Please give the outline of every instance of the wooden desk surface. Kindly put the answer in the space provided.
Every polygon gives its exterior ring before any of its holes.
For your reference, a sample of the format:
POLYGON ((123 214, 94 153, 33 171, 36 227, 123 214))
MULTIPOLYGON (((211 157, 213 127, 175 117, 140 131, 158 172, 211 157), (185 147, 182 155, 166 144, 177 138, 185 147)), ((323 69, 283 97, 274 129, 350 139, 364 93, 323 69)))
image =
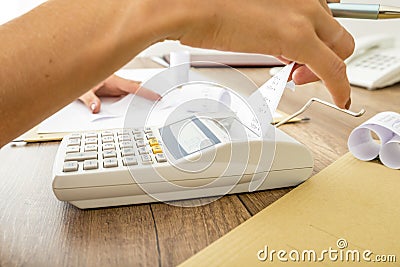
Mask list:
MULTIPOLYGON (((158 266, 173 266, 179 264, 287 193, 290 189, 269 190, 261 192, 226 196, 207 205, 188 208, 182 208, 159 203, 123 207, 87 210, 80 210, 71 205, 58 201, 52 193, 52 165, 58 146, 57 142, 15 147, 7 146, 0 150, 0 266, 158 266)), ((314 173, 318 172, 347 152, 347 138, 351 130, 364 121, 379 112, 390 110, 400 112, 400 86, 395 86, 374 92, 354 87, 352 109, 357 111, 363 107, 368 111, 362 118, 353 118, 316 103, 303 115, 312 119, 308 122, 284 125, 281 129, 302 142, 312 150, 315 161, 314 173)), ((286 91, 279 108, 288 113, 296 111, 311 97, 318 97, 326 100, 330 99, 328 93, 320 83, 300 87, 294 92, 286 91)), ((259 85, 269 77, 268 71, 264 69, 240 69, 259 85)), ((186 201, 200 204, 202 199, 186 201)), ((135 62, 136 66, 141 67, 144 62, 135 62)), ((211 69, 213 73, 224 69, 211 69)))

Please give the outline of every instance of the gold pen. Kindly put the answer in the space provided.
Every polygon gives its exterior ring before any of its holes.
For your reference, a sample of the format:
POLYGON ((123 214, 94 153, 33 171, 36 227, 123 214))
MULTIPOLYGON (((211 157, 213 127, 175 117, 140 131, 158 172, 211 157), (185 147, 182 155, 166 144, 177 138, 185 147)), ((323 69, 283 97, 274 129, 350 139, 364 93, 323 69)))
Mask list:
POLYGON ((329 3, 328 5, 334 17, 348 18, 369 19, 387 19, 400 18, 400 7, 396 7, 377 4, 362 4, 340 3, 329 3))

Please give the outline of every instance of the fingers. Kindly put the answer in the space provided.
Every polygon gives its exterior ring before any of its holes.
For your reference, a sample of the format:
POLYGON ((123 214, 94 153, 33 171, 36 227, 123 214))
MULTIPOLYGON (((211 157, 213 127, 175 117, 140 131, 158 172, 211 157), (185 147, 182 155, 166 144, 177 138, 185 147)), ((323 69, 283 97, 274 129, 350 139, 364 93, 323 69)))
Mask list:
MULTIPOLYGON (((316 81, 320 78, 325 84, 331 94, 336 105, 342 108, 348 108, 350 104, 350 87, 346 73, 346 67, 343 60, 352 54, 354 47, 354 41, 351 35, 327 12, 322 12, 322 8, 321 11, 315 13, 314 27, 316 36, 309 36, 303 41, 308 44, 301 55, 297 59, 306 64, 299 67, 293 72, 292 77, 296 84, 301 84, 316 81)), ((321 5, 326 8, 326 2, 322 0, 321 5)))
POLYGON ((304 55, 307 60, 305 61, 310 70, 316 74, 325 84, 332 96, 333 100, 338 107, 343 108, 349 108, 350 103, 350 86, 346 74, 346 66, 342 59, 337 55, 323 42, 317 38, 315 38, 316 40, 309 45, 307 51, 304 55), (318 57, 315 56, 317 53, 318 57))
MULTIPOLYGON (((354 48, 354 41, 351 35, 346 31, 337 23, 333 19, 333 23, 326 31, 320 29, 317 33, 321 40, 333 51, 343 60, 350 56, 353 52, 354 48)), ((317 76, 305 66, 301 66, 293 72, 293 79, 296 84, 303 84, 319 80, 317 76)))
POLYGON ((155 101, 160 99, 162 97, 159 94, 154 92, 154 91, 141 87, 140 87, 136 90, 135 94, 143 97, 150 100, 155 101))
POLYGON ((111 93, 116 96, 118 95, 122 95, 130 93, 132 94, 136 94, 150 100, 154 101, 160 99, 161 96, 157 93, 151 90, 141 87, 140 82, 125 79, 115 75, 111 75, 105 82, 103 88, 96 92, 99 95, 106 95, 110 96, 110 92, 111 93))
POLYGON ((307 66, 303 65, 301 66, 300 66, 295 70, 293 71, 292 78, 295 83, 295 84, 300 85, 312 82, 315 82, 319 80, 319 79, 307 66))
POLYGON ((100 100, 95 94, 92 90, 90 90, 79 98, 91 111, 94 114, 99 112, 101 107, 101 102, 100 100))
MULTIPOLYGON (((343 60, 351 55, 354 50, 354 39, 342 26, 327 13, 321 12, 320 14, 321 18, 320 19, 326 23, 317 23, 316 28, 316 32, 321 41, 317 46, 316 54, 320 55, 319 58, 324 60, 316 60, 317 58, 313 56, 313 66, 310 66, 312 71, 324 81, 330 92, 336 105, 342 108, 349 108, 351 102, 350 97, 350 86, 347 77, 345 64, 343 60), (318 67, 318 71, 314 69, 318 67)), ((313 81, 315 78, 310 71, 304 68, 302 69, 298 69, 296 75, 300 81, 313 81)))
POLYGON ((330 15, 325 12, 320 12, 315 26, 316 28, 316 32, 319 38, 332 50, 341 58, 344 59, 348 57, 353 53, 354 49, 354 40, 352 36, 334 19, 330 15), (324 21, 324 23, 318 23, 318 21, 324 21))
MULTIPOLYGON (((312 82, 315 82, 320 80, 308 67, 302 64, 298 64, 296 63, 293 68, 292 72, 289 76, 288 81, 292 80, 294 81, 296 85, 300 85, 312 82)), ((286 64, 290 64, 292 61, 285 58, 285 57, 281 56, 277 56, 277 59, 286 64)))
POLYGON ((106 96, 117 97, 126 95, 130 93, 136 94, 153 101, 160 99, 161 96, 153 91, 145 88, 142 88, 139 82, 124 79, 115 75, 112 75, 104 81, 83 95, 79 99, 94 113, 100 112, 101 102, 98 96, 106 96))
POLYGON ((328 2, 330 1, 323 0, 319 0, 321 4, 328 14, 332 15, 332 13, 330 9, 329 10, 328 2))

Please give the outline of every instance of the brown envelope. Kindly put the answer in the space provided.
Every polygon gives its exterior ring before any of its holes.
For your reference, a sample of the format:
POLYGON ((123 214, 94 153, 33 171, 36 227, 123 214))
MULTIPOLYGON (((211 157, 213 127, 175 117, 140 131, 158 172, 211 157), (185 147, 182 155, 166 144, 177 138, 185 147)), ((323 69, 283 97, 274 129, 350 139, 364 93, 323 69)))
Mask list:
MULTIPOLYGON (((306 250, 314 250, 318 258, 322 259, 321 254, 323 250, 338 250, 337 256, 343 255, 343 261, 339 258, 335 261, 325 255, 320 265, 327 266, 350 265, 363 266, 368 263, 362 258, 366 250, 366 260, 378 260, 375 256, 384 255, 388 261, 391 255, 396 255, 396 263, 389 266, 399 266, 400 254, 400 171, 387 168, 377 161, 363 162, 356 159, 349 153, 259 213, 182 264, 182 266, 251 266, 255 265, 268 266, 283 264, 290 266, 310 266, 314 261, 308 261, 308 252, 304 253, 306 261, 294 262, 289 257, 288 253, 292 253, 292 259, 296 259, 296 254, 293 250, 302 253, 306 250), (280 261, 275 253, 271 262, 270 257, 264 261, 258 260, 265 258, 266 245, 269 253, 273 250, 285 250, 287 262, 280 261), (351 253, 360 253, 360 262, 353 262, 351 253)), ((370 262, 368 266, 387 266, 382 263, 370 262)))

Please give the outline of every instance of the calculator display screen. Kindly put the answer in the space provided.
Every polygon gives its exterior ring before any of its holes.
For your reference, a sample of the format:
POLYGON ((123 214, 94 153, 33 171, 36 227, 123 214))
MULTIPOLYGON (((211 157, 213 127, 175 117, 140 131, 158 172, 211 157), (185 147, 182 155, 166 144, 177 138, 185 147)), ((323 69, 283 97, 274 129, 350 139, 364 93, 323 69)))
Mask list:
POLYGON ((160 129, 160 133, 164 144, 175 159, 178 159, 219 143, 221 142, 217 137, 202 121, 202 120, 196 117, 191 118, 182 120, 169 125, 167 125, 160 129))

